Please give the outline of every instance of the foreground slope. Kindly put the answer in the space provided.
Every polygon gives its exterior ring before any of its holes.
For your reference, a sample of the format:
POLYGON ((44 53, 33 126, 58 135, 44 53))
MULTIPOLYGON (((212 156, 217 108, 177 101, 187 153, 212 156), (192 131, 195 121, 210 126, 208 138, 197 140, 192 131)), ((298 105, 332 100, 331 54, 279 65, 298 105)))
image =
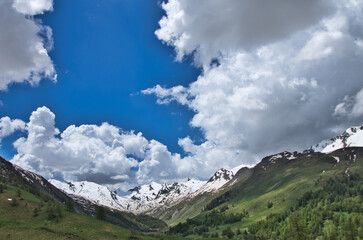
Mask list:
MULTIPOLYGON (((79 196, 72 196, 72 197, 55 187, 42 177, 34 173, 25 170, 11 163, 0 157, 0 181, 4 183, 13 185, 18 187, 37 196, 44 201, 48 201, 51 200, 59 203, 64 206, 70 203, 73 207, 75 212, 88 216, 95 217, 100 206, 93 202, 79 196)), ((154 231, 167 226, 163 221, 147 216, 140 215, 140 216, 127 212, 116 211, 115 209, 104 208, 107 221, 114 224, 131 229, 139 231, 154 231)))
POLYGON ((70 239, 88 240, 99 239, 179 239, 176 237, 170 237, 163 235, 148 235, 137 233, 125 228, 86 216, 64 210, 61 210, 61 217, 53 218, 49 218, 49 205, 56 204, 50 200, 45 201, 38 196, 29 192, 23 188, 12 184, 12 183, 0 181, 0 239, 30 239, 28 240, 70 239))
MULTIPOLYGON (((206 204, 202 213, 194 218, 179 224, 172 228, 169 233, 194 236, 200 235, 209 236, 221 235, 223 231, 231 230, 236 235, 240 230, 244 231, 252 237, 256 237, 258 233, 260 239, 270 239, 261 233, 264 229, 256 228, 255 224, 274 213, 282 214, 286 212, 288 219, 291 209, 297 209, 298 200, 304 196, 308 191, 317 191, 324 188, 331 178, 338 176, 343 177, 342 183, 345 176, 349 180, 349 176, 363 175, 363 148, 344 148, 328 154, 320 153, 291 153, 285 152, 266 157, 258 164, 253 168, 249 170, 249 176, 242 179, 229 189, 219 195, 206 204)), ((363 207, 362 202, 362 192, 357 192, 358 196, 348 196, 353 202, 358 201, 360 208, 352 210, 353 217, 360 216, 358 219, 362 220, 363 207)), ((326 222, 322 220, 319 226, 322 230, 326 222)), ((306 220, 309 227, 313 225, 313 221, 306 220)), ((288 237, 281 238, 280 234, 276 239, 285 239, 288 237)), ((357 180, 361 186, 363 180, 357 180)), ((345 196, 338 196, 337 201, 342 202, 338 199, 345 196)), ((349 206, 350 202, 344 203, 349 206)), ((321 216, 317 214, 314 218, 321 216)), ((239 170, 246 172, 246 169, 239 170)), ((270 233, 274 232, 270 229, 270 233)), ((335 201, 331 199, 329 201, 335 201)))

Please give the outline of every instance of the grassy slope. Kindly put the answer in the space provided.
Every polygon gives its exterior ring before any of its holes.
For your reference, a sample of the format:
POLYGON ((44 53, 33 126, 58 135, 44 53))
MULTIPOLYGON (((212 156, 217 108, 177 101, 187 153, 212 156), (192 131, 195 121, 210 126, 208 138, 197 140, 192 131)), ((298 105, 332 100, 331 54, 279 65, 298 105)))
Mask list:
MULTIPOLYGON (((206 193, 197 196, 191 199, 185 200, 167 209, 151 214, 152 216, 160 219, 167 223, 169 226, 173 226, 181 222, 185 221, 189 218, 195 217, 200 214, 207 203, 211 201, 214 197, 222 194, 230 188, 226 188, 218 193, 206 193)), ((252 171, 246 168, 245 170, 240 172, 236 177, 239 182, 245 181, 251 175, 252 171)))
MULTIPOLYGON (((264 160, 256 168, 254 174, 248 179, 237 184, 230 190, 234 192, 233 197, 228 201, 215 208, 216 210, 228 204, 229 209, 226 212, 227 214, 240 212, 244 209, 248 210, 250 217, 237 223, 221 226, 217 230, 210 231, 221 233, 222 230, 230 226, 235 231, 238 227, 242 230, 247 229, 249 224, 264 219, 268 214, 282 212, 296 204, 296 199, 300 197, 306 192, 310 190, 315 190, 321 187, 319 183, 328 178, 339 174, 343 174, 348 167, 350 172, 363 173, 363 149, 354 149, 353 151, 358 152, 358 156, 355 162, 349 160, 348 153, 352 150, 339 150, 333 153, 328 156, 321 154, 301 155, 296 159, 292 161, 282 160, 274 164, 268 164, 264 160), (340 157, 341 160, 338 164, 332 156, 340 157), (273 205, 272 209, 267 207, 267 203, 271 201, 273 205), (262 166, 266 167, 265 171, 262 166)), ((202 219, 207 212, 203 212, 195 218, 202 219)))
POLYGON ((0 239, 46 239, 50 239, 54 240, 59 239, 163 239, 179 239, 177 238, 152 234, 148 235, 134 233, 126 229, 112 224, 85 216, 70 212, 63 211, 63 216, 59 222, 47 220, 46 208, 46 204, 36 196, 21 189, 21 198, 16 197, 19 188, 8 184, 8 188, 2 193, 0 193, 0 239), (39 208, 40 203, 44 205, 41 209, 38 216, 34 217, 33 212, 34 208, 39 208), (18 206, 11 206, 11 201, 8 200, 9 198, 18 200, 18 206))

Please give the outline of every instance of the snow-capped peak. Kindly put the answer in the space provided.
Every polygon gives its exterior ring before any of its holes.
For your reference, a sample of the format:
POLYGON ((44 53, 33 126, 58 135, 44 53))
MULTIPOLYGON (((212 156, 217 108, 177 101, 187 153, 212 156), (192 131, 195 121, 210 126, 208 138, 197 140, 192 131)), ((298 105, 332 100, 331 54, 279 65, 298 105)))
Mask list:
POLYGON ((125 210, 125 205, 124 203, 125 199, 119 196, 114 192, 113 192, 106 187, 95 183, 86 181, 78 182, 71 182, 65 183, 51 178, 48 182, 65 192, 71 194, 81 196, 100 205, 103 205, 108 207, 115 208, 121 210, 125 210))
POLYGON ((316 152, 329 153, 342 148, 351 147, 363 147, 363 126, 359 126, 361 127, 354 127, 348 128, 345 132, 340 135, 328 140, 324 140, 318 144, 314 145, 314 146, 310 148, 316 152))
POLYGON ((186 182, 165 183, 161 184, 156 182, 152 182, 148 184, 135 187, 129 190, 129 194, 122 197, 113 192, 106 187, 92 182, 82 181, 84 182, 71 182, 65 183, 54 179, 50 179, 49 182, 58 188, 69 194, 83 197, 100 205, 101 205, 120 210, 129 211, 136 213, 148 212, 153 211, 161 207, 165 207, 174 205, 183 200, 207 192, 215 192, 223 186, 233 178, 234 174, 232 171, 224 169, 220 169, 207 181, 202 181, 189 178, 186 182))
POLYGON ((223 168, 219 170, 208 180, 208 182, 201 187, 197 192, 199 194, 205 192, 214 192, 221 188, 222 187, 234 177, 234 173, 231 171, 223 168))
POLYGON ((216 182, 217 181, 228 181, 232 179, 234 175, 232 171, 222 168, 216 172, 208 181, 208 183, 216 182))
POLYGON ((69 194, 83 197, 100 205, 121 210, 127 210, 135 213, 139 213, 151 210, 166 205, 173 205, 190 196, 204 185, 205 185, 206 181, 202 181, 191 179, 185 182, 168 184, 160 184, 155 182, 130 189, 128 195, 122 197, 113 192, 106 187, 92 182, 83 181, 81 182, 71 182, 65 183, 54 179, 48 180, 51 184, 69 194))

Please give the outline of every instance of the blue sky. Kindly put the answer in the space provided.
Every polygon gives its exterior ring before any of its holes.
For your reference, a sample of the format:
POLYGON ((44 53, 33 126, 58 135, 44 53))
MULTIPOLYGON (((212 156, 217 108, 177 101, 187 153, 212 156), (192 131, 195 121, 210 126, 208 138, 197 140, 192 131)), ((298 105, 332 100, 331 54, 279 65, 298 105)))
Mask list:
MULTIPOLYGON (((177 104, 166 106, 157 105, 153 96, 139 95, 140 90, 152 87, 157 83, 167 87, 180 84, 186 86, 199 75, 200 70, 191 65, 190 60, 186 60, 181 63, 174 60, 175 54, 172 48, 166 46, 155 36, 154 32, 158 27, 158 22, 164 12, 157 1, 120 1, 108 0, 104 1, 88 0, 78 1, 55 1, 54 6, 54 11, 37 16, 46 25, 52 28, 53 32, 54 49, 49 54, 54 63, 58 77, 58 83, 43 79, 37 87, 32 87, 27 84, 16 84, 10 87, 8 92, 0 92, 0 98, 3 102, 0 112, 1 116, 8 116, 28 121, 31 112, 39 107, 46 106, 56 114, 56 125, 61 131, 71 124, 79 125, 84 124, 100 124, 104 122, 108 122, 125 130, 133 130, 140 131, 149 139, 157 139, 166 144, 171 151, 183 152, 177 143, 178 138, 190 135, 199 142, 202 137, 198 129, 190 128, 188 123, 192 115, 191 111, 177 104)), ((3 140, 1 151, 9 160, 14 152, 11 145, 14 137, 3 140)))
POLYGON ((0 4, 0 129, 1 155, 24 168, 38 173, 48 178, 71 181, 88 180, 122 189, 152 181, 169 182, 189 178, 207 179, 220 168, 232 169, 238 166, 249 166, 260 161, 262 157, 284 151, 302 151, 323 140, 339 135, 349 127, 363 125, 363 3, 357 0, 335 1, 322 0, 300 1, 270 0, 173 0, 161 1, 139 0, 126 1, 120 0, 2 0, 0 4))

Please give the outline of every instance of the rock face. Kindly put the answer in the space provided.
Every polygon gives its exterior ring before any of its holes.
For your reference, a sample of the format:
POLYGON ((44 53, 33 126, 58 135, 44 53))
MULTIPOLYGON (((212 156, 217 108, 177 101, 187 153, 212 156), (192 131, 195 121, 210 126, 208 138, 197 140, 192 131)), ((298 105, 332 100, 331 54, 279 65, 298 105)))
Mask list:
POLYGON ((315 145, 311 147, 312 150, 316 152, 329 153, 334 151, 340 149, 348 147, 363 147, 363 126, 359 126, 361 127, 353 127, 349 128, 344 132, 340 135, 335 137, 328 140, 324 140, 318 144, 315 145))

